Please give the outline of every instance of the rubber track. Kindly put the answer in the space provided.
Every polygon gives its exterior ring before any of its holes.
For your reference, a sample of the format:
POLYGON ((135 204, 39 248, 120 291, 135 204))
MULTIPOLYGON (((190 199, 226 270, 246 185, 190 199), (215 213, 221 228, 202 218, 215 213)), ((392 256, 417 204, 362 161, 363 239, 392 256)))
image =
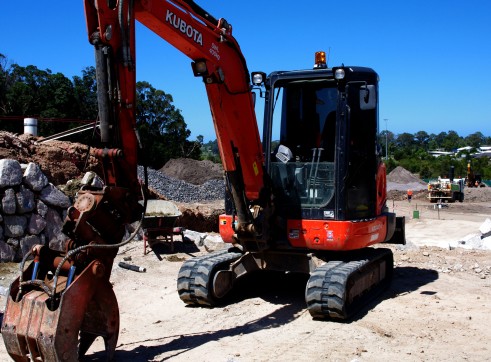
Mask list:
POLYGON ((317 268, 311 275, 307 283, 305 295, 308 310, 313 318, 320 319, 331 319, 344 320, 349 318, 387 286, 390 282, 392 277, 393 259, 392 255, 389 249, 368 249, 363 257, 358 260, 346 261, 331 261, 317 268), (389 264, 387 267, 386 278, 376 285, 367 293, 357 300, 351 305, 346 305, 346 289, 349 278, 358 271, 372 262, 385 257, 389 264))
POLYGON ((218 300, 214 296, 212 292, 212 283, 215 272, 224 268, 228 267, 228 265, 242 256, 242 253, 232 252, 225 250, 221 250, 206 255, 190 259, 183 263, 178 274, 177 287, 180 298, 185 303, 190 305, 213 306, 217 304, 218 300))

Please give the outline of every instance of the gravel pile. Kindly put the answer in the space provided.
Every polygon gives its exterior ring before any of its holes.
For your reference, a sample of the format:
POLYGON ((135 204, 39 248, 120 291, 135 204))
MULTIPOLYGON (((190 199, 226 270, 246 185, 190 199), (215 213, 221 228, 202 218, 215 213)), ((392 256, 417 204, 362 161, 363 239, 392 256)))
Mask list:
POLYGON ((399 191, 406 191, 409 189, 416 191, 427 190, 427 184, 418 177, 402 167, 398 166, 392 171, 387 175, 387 190, 390 191, 394 190, 399 191))
MULTIPOLYGON (((201 185, 196 185, 188 183, 184 181, 169 177, 158 171, 152 169, 148 169, 148 186, 156 192, 160 194, 169 200, 186 203, 207 201, 223 199, 225 192, 225 184, 223 180, 209 180, 201 185)), ((143 166, 138 166, 138 177, 143 180, 144 180, 143 166)))

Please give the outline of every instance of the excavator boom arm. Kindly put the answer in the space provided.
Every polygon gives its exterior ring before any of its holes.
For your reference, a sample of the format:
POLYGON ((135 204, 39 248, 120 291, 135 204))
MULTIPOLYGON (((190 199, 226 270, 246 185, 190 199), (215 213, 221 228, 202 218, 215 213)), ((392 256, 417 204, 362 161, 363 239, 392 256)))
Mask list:
POLYGON ((246 62, 235 39, 232 35, 232 27, 223 19, 217 20, 192 1, 146 0, 122 0, 113 2, 105 0, 85 0, 85 7, 89 40, 98 48, 104 48, 105 54, 110 53, 111 64, 106 70, 115 74, 106 77, 116 90, 108 90, 109 94, 114 94, 112 112, 114 116, 110 129, 120 128, 123 151, 133 169, 136 165, 135 157, 136 143, 132 134, 135 122, 135 19, 154 32, 194 61, 193 70, 196 76, 202 76, 206 87, 219 148, 225 172, 239 172, 241 177, 232 177, 230 181, 241 185, 231 185, 239 189, 238 194, 243 193, 248 201, 257 200, 263 187, 263 153, 255 115, 246 62))

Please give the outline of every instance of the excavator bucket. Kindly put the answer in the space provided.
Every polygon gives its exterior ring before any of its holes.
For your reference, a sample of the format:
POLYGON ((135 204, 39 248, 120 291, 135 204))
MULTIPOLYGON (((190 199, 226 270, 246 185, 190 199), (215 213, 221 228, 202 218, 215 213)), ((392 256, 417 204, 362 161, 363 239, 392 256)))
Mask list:
MULTIPOLYGON (((119 311, 116 298, 111 285, 101 272, 102 265, 96 260, 91 262, 73 282, 65 289, 67 278, 59 276, 57 283, 56 292, 61 294, 58 305, 53 306, 51 297, 44 288, 34 288, 19 296, 20 278, 16 279, 11 285, 6 308, 2 325, 2 333, 7 350, 14 361, 22 362, 27 361, 43 361, 47 362, 70 361, 78 361, 86 352, 96 337, 100 336, 104 339, 108 361, 113 358, 119 331, 119 311)), ((24 279, 30 275, 33 268, 32 263, 23 274, 24 279)))

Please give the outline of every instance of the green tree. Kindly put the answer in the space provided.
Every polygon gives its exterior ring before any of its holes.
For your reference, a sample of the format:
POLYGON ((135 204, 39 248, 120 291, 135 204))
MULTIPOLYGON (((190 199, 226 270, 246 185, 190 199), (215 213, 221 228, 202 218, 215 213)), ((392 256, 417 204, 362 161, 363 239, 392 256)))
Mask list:
MULTIPOLYGON (((76 118, 78 114, 77 104, 75 96, 73 83, 66 77, 60 73, 53 74, 49 73, 46 84, 41 87, 40 96, 44 105, 39 112, 40 118, 76 118)), ((77 124, 58 122, 40 122, 40 134, 45 135, 49 135, 61 132, 73 127, 77 124)))
POLYGON ((407 150, 411 150, 415 144, 415 139, 413 135, 409 133, 402 133, 397 136, 396 143, 397 147, 399 147, 403 148, 407 150))
POLYGON ((485 145, 486 137, 480 132, 476 132, 472 134, 471 134, 466 137, 465 137, 464 141, 466 145, 476 149, 480 147, 481 145, 485 145))
POLYGON ((414 151, 416 143, 412 134, 408 133, 399 134, 395 140, 395 149, 393 153, 395 159, 400 160, 407 157, 408 155, 412 155, 414 151))
POLYGON ((381 147, 382 152, 382 156, 388 155, 390 157, 394 148, 394 144, 395 136, 393 132, 385 130, 384 130, 379 133, 378 140, 378 142, 381 147), (386 147, 387 145, 388 151, 387 153, 386 147))
POLYGON ((11 80, 11 85, 7 93, 8 113, 13 115, 36 116, 44 109, 43 99, 46 92, 45 91, 49 76, 52 72, 40 70, 36 67, 31 65, 26 67, 22 67, 14 63, 10 74, 11 80))
POLYGON ((462 138, 454 131, 449 131, 444 140, 443 141, 442 145, 445 150, 450 151, 454 150, 462 146, 462 138))
POLYGON ((446 132, 442 132, 437 135, 436 134, 433 138, 434 147, 431 148, 433 149, 442 149, 444 146, 444 142, 447 136, 447 134, 446 132))
POLYGON ((78 118, 85 120, 96 120, 98 112, 97 94, 96 71, 94 67, 86 67, 82 72, 82 77, 76 76, 73 77, 74 93, 78 111, 78 118))
POLYGON ((188 129, 181 112, 172 104, 173 100, 172 96, 161 90, 157 90, 147 82, 137 82, 136 86, 137 90, 137 107, 136 111, 137 125, 138 129, 147 149, 146 151, 147 163, 152 167, 157 169, 162 167, 166 162, 172 158, 185 157, 199 159, 201 153, 202 137, 193 142, 187 140, 191 133, 188 129))
MULTIPOLYGON (((72 118, 77 116, 77 109, 74 94, 73 83, 61 73, 52 74, 50 70, 41 70, 32 65, 25 67, 14 64, 8 69, 8 83, 5 92, 3 107, 4 113, 6 115, 25 117, 58 118, 72 118)), ((40 134, 45 136, 68 129, 71 125, 51 122, 42 122, 38 125, 40 134)), ((15 127, 22 129, 22 125, 19 121, 15 127)), ((4 78, 6 73, 3 70, 4 78)))
POLYGON ((217 140, 213 140, 215 141, 210 141, 205 144, 202 145, 201 150, 201 159, 205 160, 209 160, 216 163, 221 163, 221 160, 218 147, 218 143, 217 140))
POLYGON ((421 165, 419 173, 420 177, 424 179, 428 179, 432 177, 431 169, 430 166, 429 162, 425 162, 421 164, 421 165))
POLYGON ((430 137, 426 131, 418 131, 414 136, 414 138, 417 142, 419 147, 423 148, 423 149, 427 150, 428 143, 430 139, 430 137))
POLYGON ((8 63, 8 60, 6 56, 0 53, 0 115, 7 115, 6 105, 7 106, 6 94, 9 87, 9 81, 10 75, 8 63))

